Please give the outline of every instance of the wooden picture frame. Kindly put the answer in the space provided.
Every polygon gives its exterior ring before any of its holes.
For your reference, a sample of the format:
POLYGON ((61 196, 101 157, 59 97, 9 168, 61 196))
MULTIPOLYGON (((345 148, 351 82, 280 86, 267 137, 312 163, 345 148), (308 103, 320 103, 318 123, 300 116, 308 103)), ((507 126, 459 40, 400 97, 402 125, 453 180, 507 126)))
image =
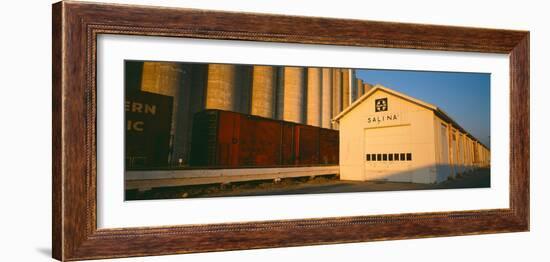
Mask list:
POLYGON ((53 69, 52 92, 53 108, 53 169, 53 257, 60 260, 74 260, 156 255, 198 252, 369 241, 528 231, 529 225, 529 32, 491 29, 304 17, 184 9, 75 2, 60 2, 53 5, 53 45, 52 49, 53 69), (510 208, 469 211, 399 214, 257 222, 113 229, 97 229, 96 145, 96 43, 98 34, 111 34, 179 37, 236 40, 413 49, 494 53, 509 54, 510 60, 510 208))

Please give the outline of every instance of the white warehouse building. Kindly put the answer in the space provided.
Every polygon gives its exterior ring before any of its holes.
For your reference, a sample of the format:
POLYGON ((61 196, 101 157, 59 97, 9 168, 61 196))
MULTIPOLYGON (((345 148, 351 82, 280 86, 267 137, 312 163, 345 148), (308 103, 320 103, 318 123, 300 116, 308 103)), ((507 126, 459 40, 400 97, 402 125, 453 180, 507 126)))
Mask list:
POLYGON ((383 180, 399 182, 428 183, 437 183, 481 167, 488 167, 490 163, 490 150, 470 134, 438 107, 377 84, 332 120, 338 122, 340 130, 340 179, 361 181, 372 180, 383 180))

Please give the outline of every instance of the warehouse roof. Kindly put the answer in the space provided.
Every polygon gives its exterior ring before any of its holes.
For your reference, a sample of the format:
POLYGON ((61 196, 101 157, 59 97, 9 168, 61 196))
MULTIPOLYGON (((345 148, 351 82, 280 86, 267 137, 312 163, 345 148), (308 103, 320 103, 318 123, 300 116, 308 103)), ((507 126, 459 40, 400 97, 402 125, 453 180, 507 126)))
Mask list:
POLYGON ((485 147, 489 148, 468 132, 463 128, 446 113, 440 108, 432 104, 425 102, 389 88, 383 86, 377 83, 374 87, 355 101, 348 107, 332 119, 333 122, 339 121, 340 119, 365 100, 371 95, 375 93, 376 91, 381 90, 399 97, 413 103, 428 109, 432 110, 437 115, 444 120, 449 122, 458 129, 464 133, 469 137, 477 141, 485 147))

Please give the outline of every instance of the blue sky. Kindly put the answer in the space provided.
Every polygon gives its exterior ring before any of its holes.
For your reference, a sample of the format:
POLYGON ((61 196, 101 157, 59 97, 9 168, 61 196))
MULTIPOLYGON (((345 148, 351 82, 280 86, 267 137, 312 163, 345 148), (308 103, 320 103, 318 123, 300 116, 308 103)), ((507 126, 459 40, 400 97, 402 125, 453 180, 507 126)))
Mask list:
POLYGON ((429 71, 417 71, 383 70, 371 69, 373 70, 356 70, 357 77, 370 84, 380 84, 437 106, 448 114, 464 128, 490 148, 490 74, 482 73, 433 72, 429 71))

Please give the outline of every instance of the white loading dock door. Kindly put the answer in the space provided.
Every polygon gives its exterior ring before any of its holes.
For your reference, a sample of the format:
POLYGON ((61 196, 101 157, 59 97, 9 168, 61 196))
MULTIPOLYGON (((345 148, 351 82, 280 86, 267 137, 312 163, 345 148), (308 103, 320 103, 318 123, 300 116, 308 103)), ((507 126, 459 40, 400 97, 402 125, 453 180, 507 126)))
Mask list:
POLYGON ((412 182, 412 177, 413 159, 411 141, 411 125, 403 125, 401 126, 370 128, 364 129, 364 175, 366 180, 386 180, 400 182, 412 182))

